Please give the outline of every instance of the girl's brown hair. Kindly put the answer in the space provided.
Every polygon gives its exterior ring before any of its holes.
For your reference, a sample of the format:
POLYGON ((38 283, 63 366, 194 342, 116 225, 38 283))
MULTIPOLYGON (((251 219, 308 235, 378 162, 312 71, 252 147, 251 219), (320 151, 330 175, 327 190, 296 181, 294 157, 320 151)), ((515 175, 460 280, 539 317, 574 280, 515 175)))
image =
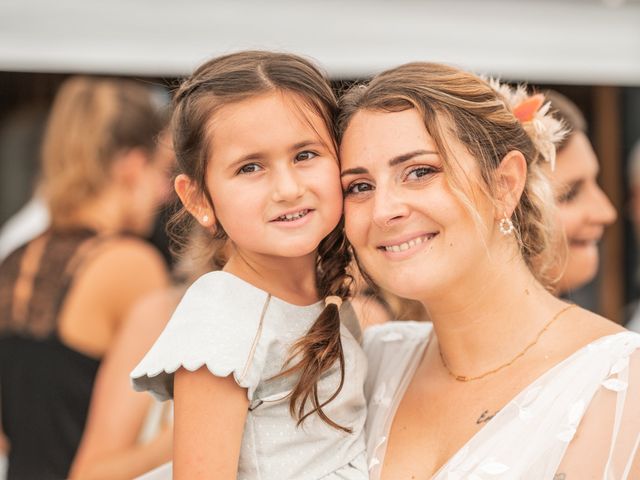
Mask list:
MULTIPOLYGON (((284 92, 294 94, 322 119, 331 135, 333 152, 336 152, 334 120, 337 113, 337 101, 329 83, 320 70, 307 60, 291 54, 260 51, 245 51, 216 58, 203 64, 181 84, 174 97, 173 131, 175 152, 179 171, 190 178, 215 212, 215 208, 205 183, 207 163, 212 153, 212 139, 215 135, 211 120, 219 108, 258 95, 274 92, 284 92)), ((321 408, 335 398, 341 390, 344 380, 344 359, 340 335, 340 320, 337 305, 328 304, 308 332, 292 348, 288 364, 297 359, 296 364, 281 374, 299 374, 299 379, 291 394, 290 411, 299 423, 315 412, 330 426, 349 431, 328 418, 321 408), (341 377, 339 388, 327 399, 319 399, 317 385, 319 380, 338 361, 341 377), (311 401, 312 409, 305 412, 307 401, 311 401)), ((319 295, 325 297, 333 295, 344 298, 349 295, 351 281, 346 269, 351 259, 341 222, 318 246, 316 281, 319 295)), ((170 223, 170 235, 174 243, 174 251, 180 252, 190 231, 199 225, 183 206, 170 223)), ((219 222, 210 234, 206 251, 213 257, 223 254, 228 237, 219 222)))
POLYGON ((166 125, 166 114, 155 106, 150 89, 132 80, 109 78, 76 76, 65 81, 57 94, 48 120, 42 148, 43 188, 51 214, 53 227, 66 225, 70 214, 84 202, 98 195, 109 181, 109 169, 113 161, 119 153, 139 147, 149 153, 149 158, 155 148, 158 135, 166 125))
MULTIPOLYGON (((511 216, 524 260, 536 278, 549 289, 556 279, 550 276, 551 268, 557 261, 556 252, 551 248, 554 228, 553 197, 549 181, 541 164, 550 159, 547 150, 543 152, 539 147, 540 143, 514 115, 510 99, 500 92, 509 92, 507 86, 500 86, 470 73, 445 65, 433 63, 409 63, 379 74, 366 86, 358 85, 351 88, 341 99, 341 113, 337 123, 339 136, 343 135, 355 113, 361 110, 396 112, 414 108, 421 114, 426 128, 433 139, 442 158, 447 180, 453 191, 479 222, 477 211, 467 194, 470 183, 462 168, 452 168, 455 159, 448 148, 445 139, 452 134, 478 162, 481 178, 480 187, 490 200, 495 198, 496 187, 493 173, 507 153, 514 150, 520 151, 526 159, 528 168, 526 184, 518 205, 511 216)), ((522 93, 521 88, 513 93, 522 93)), ((552 144, 549 152, 554 153, 552 144)))

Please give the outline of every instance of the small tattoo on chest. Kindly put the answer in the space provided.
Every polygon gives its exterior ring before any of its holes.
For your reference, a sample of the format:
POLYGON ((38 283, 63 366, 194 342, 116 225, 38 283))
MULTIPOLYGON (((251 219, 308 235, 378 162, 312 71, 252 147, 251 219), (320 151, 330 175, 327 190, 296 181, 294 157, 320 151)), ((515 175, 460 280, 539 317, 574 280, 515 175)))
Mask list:
POLYGON ((497 411, 493 414, 489 414, 489 410, 485 410, 481 415, 476 421, 476 424, 480 424, 485 423, 489 421, 493 418, 494 418, 498 411, 497 411))
POLYGON ((565 473, 557 473, 553 478, 553 480, 566 480, 566 478, 567 478, 565 473))

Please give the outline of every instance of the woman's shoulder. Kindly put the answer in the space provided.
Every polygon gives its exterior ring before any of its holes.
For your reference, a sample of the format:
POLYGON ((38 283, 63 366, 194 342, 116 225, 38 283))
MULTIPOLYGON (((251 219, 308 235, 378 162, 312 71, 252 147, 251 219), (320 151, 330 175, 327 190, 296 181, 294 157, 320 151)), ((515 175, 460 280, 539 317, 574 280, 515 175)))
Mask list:
POLYGON ((432 332, 433 326, 431 322, 411 321, 392 321, 381 324, 372 326, 367 328, 364 333, 363 344, 365 349, 377 348, 379 345, 397 342, 404 342, 420 344, 426 342, 432 332))
POLYGON ((433 328, 431 322, 403 321, 393 321, 385 324, 377 325, 364 330, 363 348, 368 360, 368 373, 369 381, 380 376, 387 377, 390 371, 403 371, 406 367, 414 362, 416 358, 420 357, 430 337, 433 328))

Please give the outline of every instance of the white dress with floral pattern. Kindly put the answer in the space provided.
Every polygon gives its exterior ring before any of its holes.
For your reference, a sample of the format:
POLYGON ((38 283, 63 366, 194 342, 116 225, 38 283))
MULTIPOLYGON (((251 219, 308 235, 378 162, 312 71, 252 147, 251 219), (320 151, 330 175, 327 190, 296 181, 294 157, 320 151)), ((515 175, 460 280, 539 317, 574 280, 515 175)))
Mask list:
MULTIPOLYGON (((640 441, 640 335, 632 332, 624 332, 600 338, 580 349, 546 372, 517 395, 504 407, 431 477, 436 480, 478 479, 552 479, 560 471, 565 479, 640 479, 640 456, 638 452, 640 441)), ((369 369, 365 390, 369 403, 366 425, 370 480, 380 479, 389 433, 398 406, 417 368, 432 331, 432 324, 415 322, 393 322, 369 328, 364 334, 364 347, 368 357, 369 369)))

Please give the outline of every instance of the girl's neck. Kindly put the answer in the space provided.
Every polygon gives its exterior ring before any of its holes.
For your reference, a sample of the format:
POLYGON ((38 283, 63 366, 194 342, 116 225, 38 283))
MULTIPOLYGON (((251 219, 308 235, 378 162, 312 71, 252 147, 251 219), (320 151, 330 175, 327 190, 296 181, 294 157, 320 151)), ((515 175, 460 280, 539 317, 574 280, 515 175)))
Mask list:
POLYGON ((438 346, 450 369, 457 374, 468 376, 476 376, 502 365, 512 359, 533 341, 546 324, 563 306, 562 302, 549 293, 533 276, 524 262, 514 259, 512 263, 488 263, 486 270, 474 272, 439 298, 427 299, 423 302, 427 308, 435 330, 438 346))
POLYGON ((317 252, 313 252, 303 257, 288 258, 263 255, 242 251, 235 249, 226 264, 223 270, 234 275, 275 296, 289 303, 297 305, 309 305, 318 301, 318 296, 316 278, 316 260, 317 252))

